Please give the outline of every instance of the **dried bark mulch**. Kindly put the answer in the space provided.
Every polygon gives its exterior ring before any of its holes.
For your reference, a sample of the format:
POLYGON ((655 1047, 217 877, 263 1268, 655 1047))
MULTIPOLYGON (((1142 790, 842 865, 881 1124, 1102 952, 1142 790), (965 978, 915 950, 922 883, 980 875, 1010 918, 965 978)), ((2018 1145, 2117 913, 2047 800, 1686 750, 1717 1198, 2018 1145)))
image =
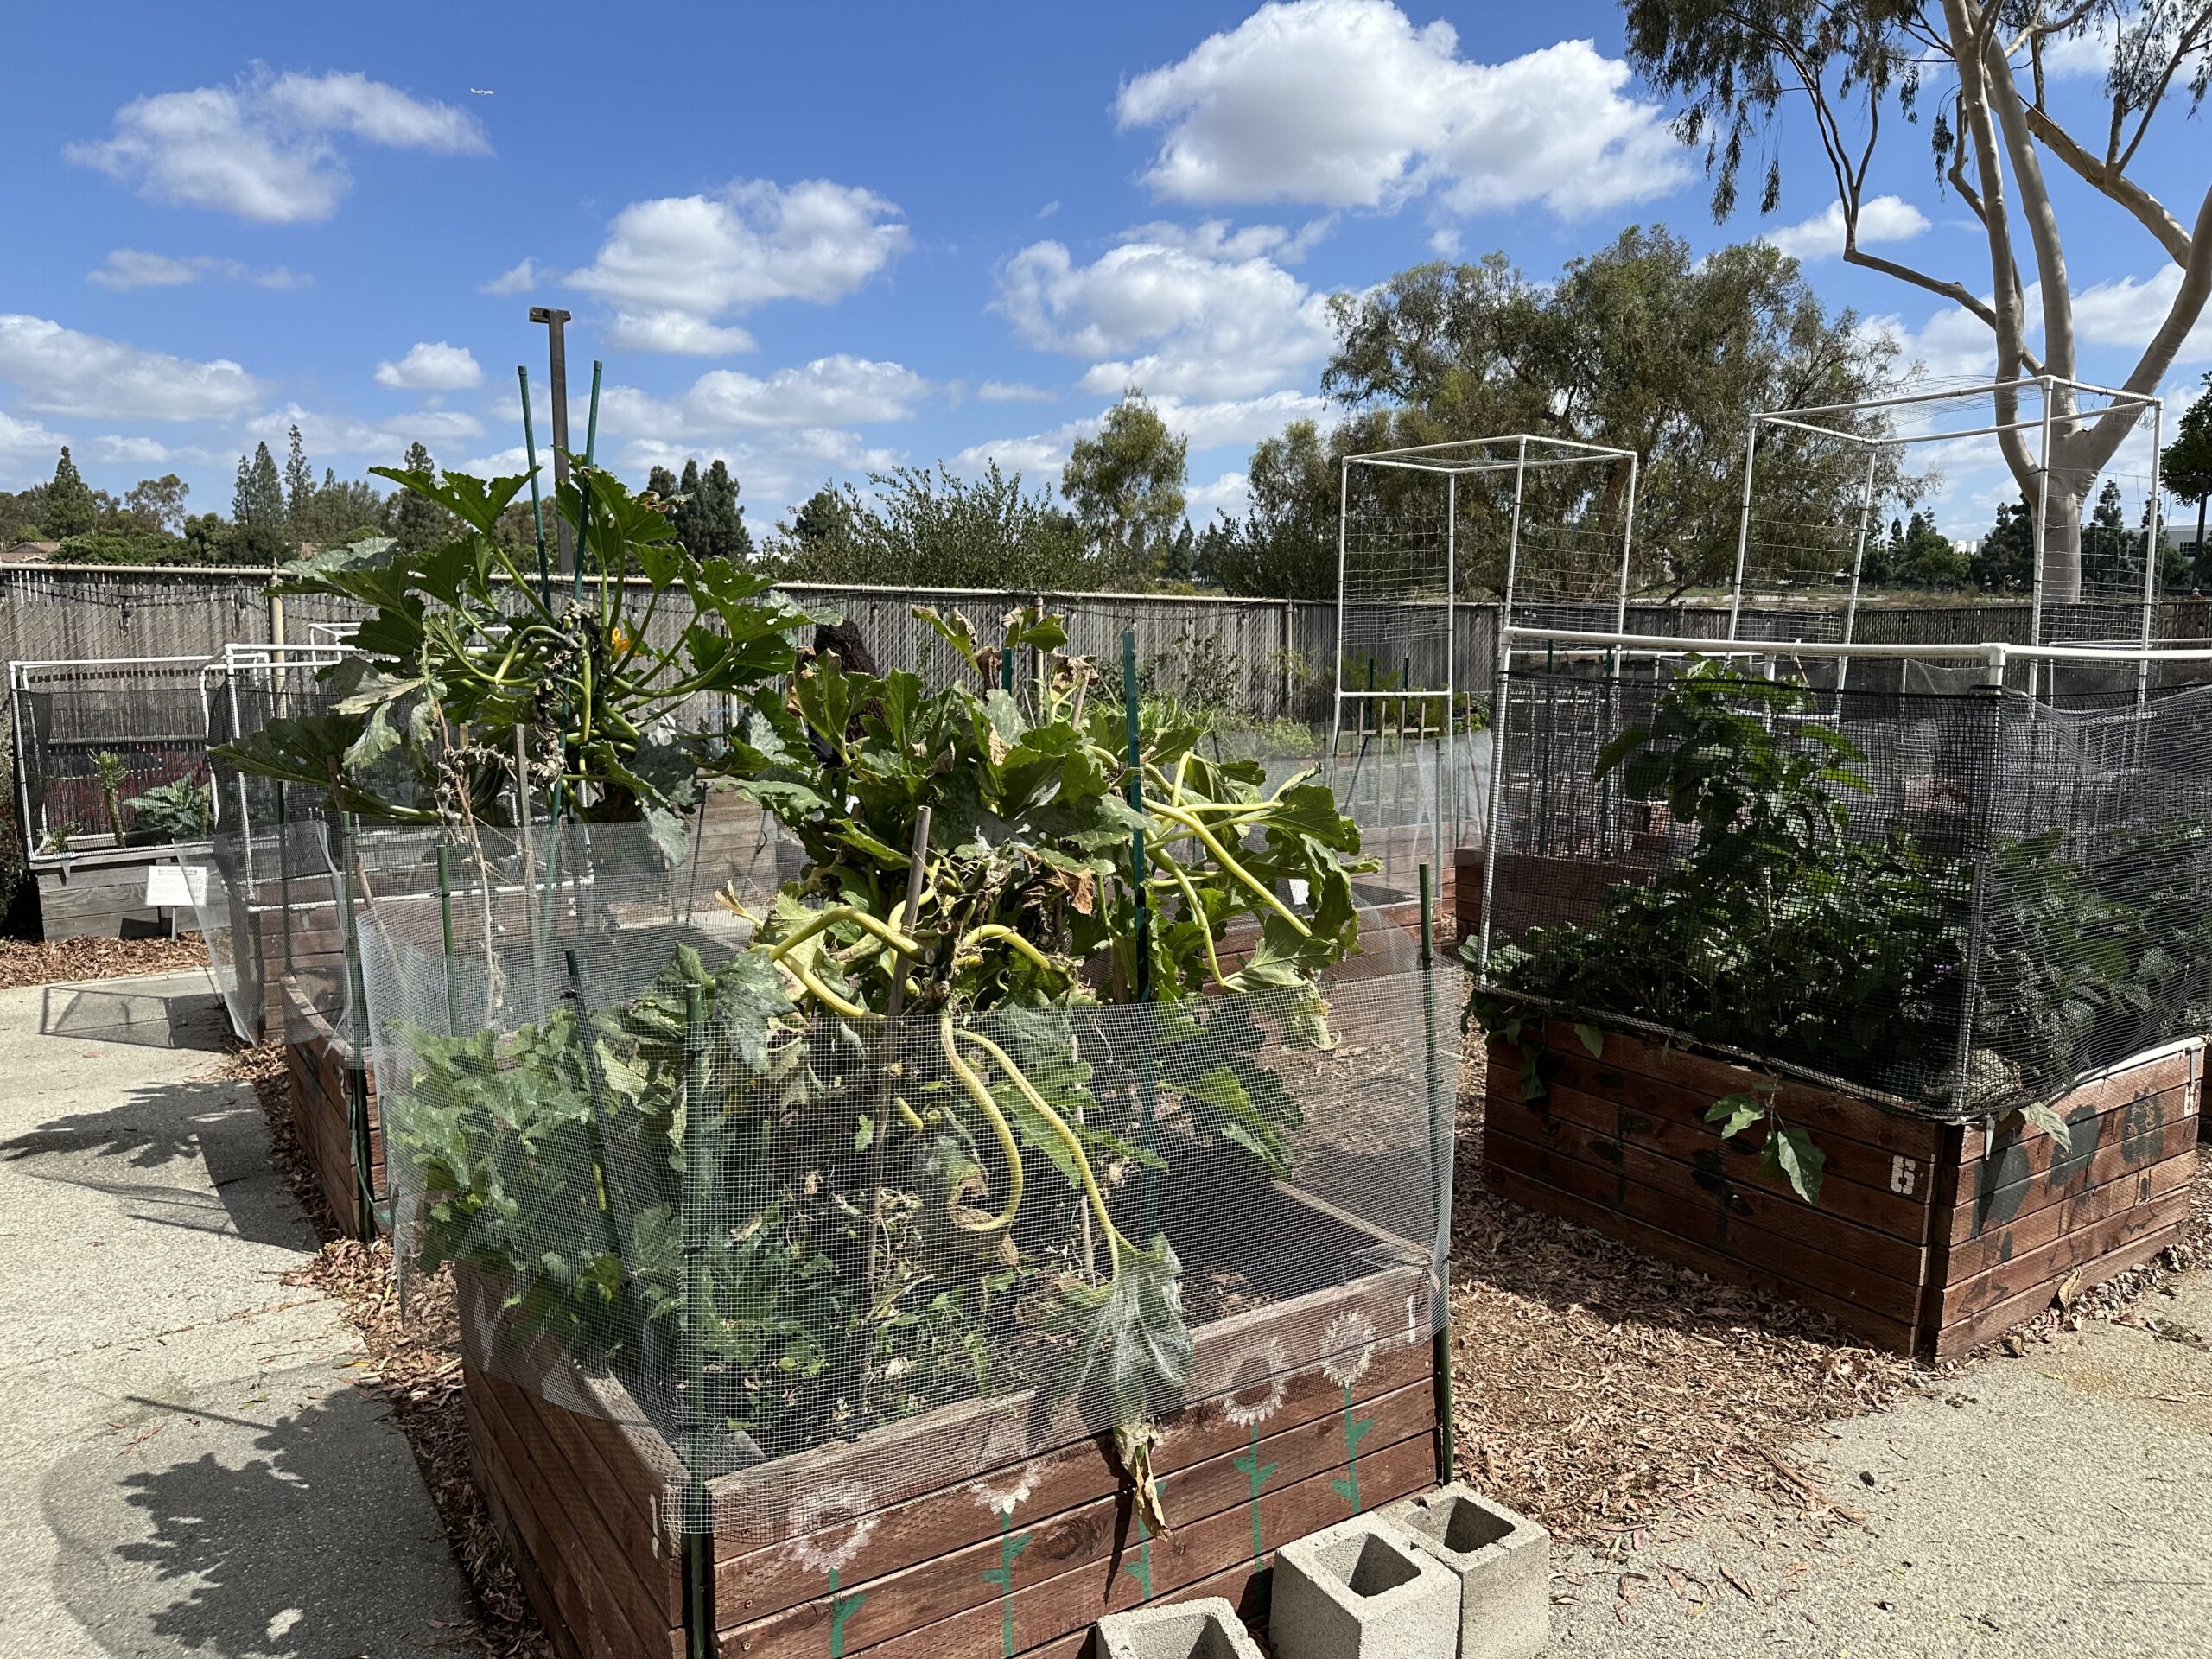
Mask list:
POLYGON ((468 1436, 463 1412, 461 1350, 450 1279, 446 1274, 410 1282, 408 1308, 401 1313, 388 1238, 368 1244, 338 1236, 315 1177, 303 1154, 289 1109, 282 1045, 270 1042, 239 1049, 230 1058, 226 1074, 252 1084, 269 1123, 272 1160, 288 1190, 304 1205, 323 1243, 316 1255, 285 1276, 285 1283, 311 1287, 340 1300, 364 1341, 370 1363, 353 1373, 356 1384, 382 1401, 410 1443, 475 1603, 476 1628, 467 1635, 490 1659, 551 1659, 553 1649, 534 1615, 472 1479, 468 1436))
POLYGON ((1700 1520, 1719 1514, 1748 1520, 1747 1492, 1769 1500, 1759 1524, 1793 1516, 1808 1540, 1859 1516, 1831 1500, 1787 1461, 1786 1449, 1827 1421, 1882 1408, 1914 1393, 1946 1393, 1956 1372, 1992 1355, 2017 1354, 2088 1319, 2107 1319, 2158 1329, 2157 1291, 2177 1272, 2212 1262, 2212 1151, 2201 1154, 2190 1228, 2183 1242, 2101 1287, 2062 1295, 2042 1317, 1965 1359, 1935 1368, 1873 1350, 1800 1306, 1656 1260, 1590 1230, 1503 1200, 1482 1184, 1480 1050, 1471 1046, 1460 1119, 1453 1221, 1454 1396, 1462 1477, 1573 1543, 1618 1555, 1685 1535, 1700 1520))
POLYGON ((0 989, 94 979, 109 978, 207 967, 209 956, 199 933, 188 931, 171 938, 125 939, 111 938, 85 938, 44 941, 0 939, 0 989))

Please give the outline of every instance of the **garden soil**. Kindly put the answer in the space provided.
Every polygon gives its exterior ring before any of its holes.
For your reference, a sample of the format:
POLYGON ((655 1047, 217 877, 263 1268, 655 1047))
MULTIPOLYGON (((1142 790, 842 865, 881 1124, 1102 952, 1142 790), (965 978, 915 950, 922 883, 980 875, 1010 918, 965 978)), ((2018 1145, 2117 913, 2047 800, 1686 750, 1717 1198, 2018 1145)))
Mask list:
POLYGON ((0 1259, 6 1260, 11 1313, 0 1342, 0 1651, 60 1658, 223 1654, 229 1659, 401 1659, 473 1646, 474 1616, 415 1462, 378 1395, 355 1385, 366 1356, 340 1302, 285 1277, 312 1257, 316 1239, 270 1166, 264 1120, 247 1087, 222 1075, 226 1024, 203 969, 194 974, 0 990, 0 1259))

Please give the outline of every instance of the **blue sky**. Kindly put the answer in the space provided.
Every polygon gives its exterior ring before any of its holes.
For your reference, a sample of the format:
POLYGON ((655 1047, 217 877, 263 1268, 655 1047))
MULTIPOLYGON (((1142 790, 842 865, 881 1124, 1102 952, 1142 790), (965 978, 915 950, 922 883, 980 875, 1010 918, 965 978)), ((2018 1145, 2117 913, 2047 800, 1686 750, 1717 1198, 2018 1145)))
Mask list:
MULTIPOLYGON (((821 482, 892 462, 1002 463, 1044 482, 1125 382, 1141 382, 1190 441, 1193 512, 1236 505, 1251 443, 1319 404, 1326 298, 1440 252, 1503 250, 1537 276, 1637 221, 1663 221, 1705 247, 1770 229, 1802 256, 1823 295, 1882 321, 1939 377, 1980 372, 1988 355, 1976 325, 1933 298, 1840 263, 1818 153, 1783 141, 1789 192, 1773 219, 1712 226, 1698 159, 1667 133, 1669 109, 1626 74, 1617 9, 1303 0, 1300 4, 893 7, 118 6, 34 9, 17 18, 0 180, 10 247, 0 269, 0 488, 44 477, 62 440, 104 488, 174 469, 192 483, 194 508, 227 508, 237 454, 299 422, 314 462, 353 474, 423 438, 442 464, 507 467, 520 442, 513 370, 544 361, 531 303, 567 308, 578 443, 591 358, 607 360, 601 453, 631 471, 656 460, 727 455, 760 524, 821 482)), ((2089 378, 2124 377, 2161 312, 2175 270, 2133 222, 2060 180, 2089 378)), ((1877 172, 1891 251, 1986 287, 1986 257, 1956 201, 1939 196, 1916 132, 1877 172)), ((2174 116, 2156 130, 2136 172, 2188 222, 2212 170, 2203 124, 2174 116)), ((1968 456, 1950 456, 1943 515, 1955 532, 1978 531, 2005 484, 1968 456)), ((2212 361, 2212 331, 2201 324, 2168 384, 2183 395, 2212 361)), ((2060 106, 2092 113, 2093 72, 2057 83, 2060 106)))

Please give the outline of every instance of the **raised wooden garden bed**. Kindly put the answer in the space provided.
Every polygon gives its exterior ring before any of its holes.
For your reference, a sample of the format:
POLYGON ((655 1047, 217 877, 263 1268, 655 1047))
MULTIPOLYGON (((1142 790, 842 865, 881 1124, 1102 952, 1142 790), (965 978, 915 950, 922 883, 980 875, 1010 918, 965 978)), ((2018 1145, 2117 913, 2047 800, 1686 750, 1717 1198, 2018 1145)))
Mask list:
MULTIPOLYGON (((1226 1594, 1252 1618, 1263 1613, 1271 1550, 1280 1542, 1434 1484, 1440 1466, 1428 1263, 1421 1254, 1279 1186, 1270 1188, 1281 1225, 1255 1227, 1245 1205, 1243 1250, 1288 1249, 1300 1259, 1285 1270, 1313 1283, 1318 1260, 1338 1262, 1344 1282, 1198 1325, 1190 1394, 1200 1402, 1166 1421, 1154 1461, 1173 1535, 1153 1535, 1134 1516, 1108 1439, 1087 1439, 1065 1414, 1046 1421, 1031 1396, 961 1404, 711 1482, 717 1525, 707 1558, 709 1650, 727 1659, 862 1654, 886 1659, 1078 1654, 1099 1614, 1155 1601, 1226 1594)), ((673 1518, 683 1478, 675 1455, 617 1381, 524 1360, 491 1342, 470 1342, 467 1396, 476 1479, 537 1610, 564 1658, 687 1656, 683 1551, 673 1518)), ((481 1281, 463 1275, 464 1320, 483 1332, 491 1306, 481 1281)))
POLYGON ((1770 1082, 1742 1066, 1610 1031, 1593 1058, 1571 1025, 1555 1020, 1523 1032, 1536 1051, 1541 1096, 1524 1100, 1520 1048, 1497 1038, 1490 1041, 1484 1132, 1484 1179, 1503 1196, 1591 1226, 1665 1258, 1799 1300, 1881 1347, 1938 1359, 1959 1357, 2046 1308, 2062 1284, 2094 1285, 2175 1242, 2187 1220, 2195 1166, 2204 1044, 2194 1039, 2152 1050, 2081 1084, 2054 1103, 2074 1133, 2069 1151, 2040 1130, 1936 1124, 1839 1090, 1783 1083, 1775 1103, 1784 1121, 1806 1128, 1827 1160, 1818 1205, 1808 1205, 1758 1170, 1753 1135, 1726 1142, 1703 1116, 1714 1099, 1770 1082))
MULTIPOLYGON (((1494 893, 1504 914, 1503 927, 1516 937, 1526 922, 1539 919, 1547 924, 1586 923, 1595 918, 1611 888, 1621 882, 1649 883, 1655 873, 1652 868, 1624 861, 1599 860, 1580 856, 1501 851, 1494 880, 1494 893), (1523 912, 1529 896, 1541 896, 1541 917, 1511 914, 1518 894, 1523 912)), ((1473 939, 1480 935, 1484 910, 1484 859, 1481 848, 1460 848, 1454 854, 1454 897, 1451 910, 1460 939, 1473 939)))
POLYGON ((372 1207, 389 1199, 383 1133, 372 1071, 366 1060, 314 1004, 297 976, 287 976, 280 982, 285 1007, 284 1032, 286 1065, 293 1115, 305 1154, 315 1171, 335 1223, 342 1231, 359 1237, 368 1231, 360 1171, 365 1169, 372 1207))

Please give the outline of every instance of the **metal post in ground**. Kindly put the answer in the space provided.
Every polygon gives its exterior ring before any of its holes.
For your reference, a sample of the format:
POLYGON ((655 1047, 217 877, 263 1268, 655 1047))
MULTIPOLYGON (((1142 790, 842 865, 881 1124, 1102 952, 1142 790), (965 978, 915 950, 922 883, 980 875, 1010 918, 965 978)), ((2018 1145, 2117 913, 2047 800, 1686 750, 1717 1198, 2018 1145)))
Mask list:
POLYGON ((1440 1099, 1437 1063, 1437 1017, 1434 982, 1434 873, 1426 861, 1420 867, 1420 924, 1419 963, 1422 978, 1426 1092, 1437 1195, 1437 1236, 1433 1266, 1436 1328, 1432 1336, 1440 1481, 1448 1483, 1455 1478, 1456 1439, 1452 1405, 1452 1360, 1449 1286, 1449 1270, 1456 1137, 1452 1117, 1440 1099))
MULTIPOLYGON (((545 324, 549 330, 549 392, 551 408, 556 497, 569 478, 569 438, 566 386, 564 327, 571 315, 569 311, 533 306, 528 314, 531 322, 545 324)), ((572 530, 565 518, 556 513, 556 534, 558 547, 558 568, 564 572, 576 568, 572 530)))

